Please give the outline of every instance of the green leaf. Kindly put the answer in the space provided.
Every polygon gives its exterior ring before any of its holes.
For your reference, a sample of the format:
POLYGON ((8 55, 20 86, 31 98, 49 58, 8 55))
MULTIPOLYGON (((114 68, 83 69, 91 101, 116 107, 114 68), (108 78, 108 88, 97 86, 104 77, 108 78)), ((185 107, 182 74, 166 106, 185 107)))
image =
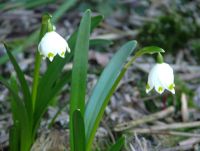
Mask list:
POLYGON ((73 124, 73 133, 74 139, 73 137, 74 141, 73 139, 74 145, 74 151, 85 151, 85 134, 84 121, 81 113, 80 110, 75 110, 73 113, 73 118, 72 116, 73 124))
POLYGON ((91 39, 90 42, 90 46, 94 46, 103 45, 110 45, 114 43, 110 40, 104 39, 91 39))
POLYGON ((97 27, 104 18, 102 15, 98 15, 91 18, 91 32, 97 27))
POLYGON ((33 140, 32 139, 32 135, 31 124, 29 120, 28 114, 26 108, 23 103, 23 102, 13 88, 7 83, 5 79, 0 76, 0 81, 3 85, 7 87, 9 91, 12 95, 14 100, 15 100, 15 106, 17 111, 14 113, 18 113, 17 114, 16 116, 18 120, 19 118, 20 130, 20 151, 25 151, 29 150, 33 140))
MULTIPOLYGON (((34 116, 34 121, 37 121, 34 127, 36 128, 38 125, 39 120, 45 111, 47 107, 47 106, 51 100, 52 97, 54 97, 54 96, 50 97, 50 95, 49 95, 52 88, 57 80, 58 78, 59 80, 61 75, 62 77, 64 76, 60 74, 64 66, 67 62, 71 61, 73 55, 77 37, 77 31, 75 31, 71 36, 68 41, 69 46, 71 49, 71 51, 68 55, 66 52, 66 55, 64 59, 61 58, 57 56, 55 57, 53 62, 49 65, 47 70, 40 80, 38 88, 38 93, 36 99, 36 105, 35 109, 36 109, 34 116)), ((91 27, 90 31, 91 31, 97 26, 98 26, 101 21, 102 21, 103 17, 99 15, 100 16, 95 16, 91 18, 91 27)), ((62 87, 60 86, 59 88, 61 89, 62 87)), ((63 84, 65 84, 64 82, 63 80, 63 84)), ((58 89, 57 91, 59 91, 58 89)), ((55 92, 54 94, 56 94, 55 92)))
MULTIPOLYGON (((86 85, 87 75, 88 61, 89 41, 90 34, 91 18, 91 14, 90 10, 87 10, 84 14, 79 27, 77 39, 75 48, 73 64, 72 75, 71 89, 70 96, 70 121, 72 121, 73 112, 77 109, 81 109, 80 110, 83 116, 84 112, 85 105, 86 85)), ((70 142, 71 150, 73 151, 74 144, 73 142, 74 138, 73 133, 70 133, 70 142)), ((73 128, 72 122, 70 122, 70 131, 72 132, 74 131, 73 128)))
MULTIPOLYGON (((19 117, 17 117, 21 115, 18 114, 18 110, 15 99, 11 96, 10 98, 11 100, 11 104, 12 118, 14 123, 19 120, 19 117)), ((17 82, 16 76, 12 75, 10 79, 10 87, 12 87, 12 89, 16 92, 20 92, 17 82)))
POLYGON ((124 145, 125 141, 125 138, 124 137, 120 137, 122 138, 118 139, 116 143, 112 145, 110 149, 107 151, 120 151, 124 145))
POLYGON ((71 101, 70 108, 72 114, 76 109, 80 109, 80 110, 83 115, 84 111, 85 102, 86 88, 87 71, 88 65, 88 53, 89 47, 90 27, 90 22, 91 20, 90 15, 90 11, 86 11, 81 21, 79 29, 78 34, 74 55, 73 66, 72 73, 72 77, 70 103, 71 101))
POLYGON ((9 135, 9 144, 10 148, 9 146, 10 151, 19 151, 20 150, 19 146, 20 147, 19 143, 20 144, 19 140, 20 142, 20 134, 19 136, 20 132, 19 122, 15 122, 15 124, 10 128, 9 135))
POLYGON ((26 110, 27 110, 29 114, 28 113, 30 120, 31 123, 32 115, 32 104, 30 91, 27 83, 25 79, 24 75, 17 62, 10 51, 9 47, 5 44, 4 45, 5 47, 8 55, 13 65, 15 70, 20 83, 21 88, 23 93, 23 98, 25 99, 23 99, 25 104, 26 110))
POLYGON ((127 43, 123 46, 120 49, 114 56, 111 60, 110 62, 104 70, 99 79, 93 90, 92 94, 89 99, 86 109, 84 117, 85 117, 86 138, 86 147, 87 151, 89 151, 97 128, 102 117, 105 109, 111 96, 113 93, 118 83, 116 83, 116 82, 121 71, 126 61, 129 56, 133 51, 136 46, 136 41, 132 41, 127 43))

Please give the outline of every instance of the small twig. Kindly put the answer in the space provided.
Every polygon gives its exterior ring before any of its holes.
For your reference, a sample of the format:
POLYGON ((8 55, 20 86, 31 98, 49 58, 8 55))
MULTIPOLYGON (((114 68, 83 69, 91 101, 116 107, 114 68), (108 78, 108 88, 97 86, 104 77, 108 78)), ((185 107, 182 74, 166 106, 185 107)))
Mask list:
POLYGON ((175 111, 175 108, 172 106, 162 111, 146 116, 140 119, 124 123, 119 124, 113 129, 116 131, 122 131, 127 130, 129 129, 145 123, 155 121, 155 120, 163 118, 167 116, 175 111))
POLYGON ((195 73, 191 73, 183 74, 181 77, 181 79, 185 81, 189 81, 195 79, 199 79, 200 77, 200 72, 193 72, 195 73))
POLYGON ((127 31, 120 34, 112 33, 110 33, 106 34, 93 37, 91 38, 94 39, 102 39, 111 40, 115 40, 123 38, 128 36, 135 37, 138 33, 138 31, 136 30, 132 30, 134 31, 127 31))
POLYGON ((160 131, 169 130, 175 129, 190 128, 199 127, 200 125, 200 121, 198 121, 196 122, 179 123, 175 123, 166 125, 153 126, 148 128, 143 128, 131 130, 131 131, 141 133, 148 133, 154 131, 152 132, 156 131, 160 131))
POLYGON ((131 133, 135 133, 140 134, 138 133, 143 134, 149 134, 164 135, 173 135, 177 136, 192 137, 196 137, 200 138, 200 134, 197 134, 185 132, 172 131, 164 130, 157 130, 143 129, 135 129, 127 132, 131 133))
POLYGON ((181 149, 181 151, 193 149, 195 145, 199 143, 200 142, 200 138, 195 137, 191 137, 193 138, 190 138, 179 143, 179 146, 173 147, 174 148, 161 149, 161 151, 173 151, 171 150, 176 151, 180 151, 181 149))
POLYGON ((120 34, 124 32, 124 31, 118 29, 106 23, 102 22, 101 25, 101 26, 109 31, 113 32, 117 34, 120 34))
POLYGON ((172 148, 162 149, 159 151, 187 151, 193 148, 193 145, 186 145, 182 146, 177 146, 172 148))
POLYGON ((148 96, 143 98, 140 98, 139 101, 145 101, 154 100, 159 97, 161 96, 159 94, 155 94, 155 95, 148 96))
POLYGON ((188 145, 192 145, 196 144, 200 142, 200 138, 196 137, 192 137, 192 138, 187 139, 180 142, 179 143, 180 146, 188 145))
POLYGON ((187 122, 189 119, 189 114, 188 107, 187 98, 185 93, 182 93, 181 96, 181 113, 183 122, 187 122))

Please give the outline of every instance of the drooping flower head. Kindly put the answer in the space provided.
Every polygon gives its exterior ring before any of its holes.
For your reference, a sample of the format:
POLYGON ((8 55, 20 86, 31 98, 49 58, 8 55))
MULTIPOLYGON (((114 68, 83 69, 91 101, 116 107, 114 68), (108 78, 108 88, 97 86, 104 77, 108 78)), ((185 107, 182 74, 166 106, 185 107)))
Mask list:
POLYGON ((46 57, 51 61, 53 61, 54 57, 58 54, 59 56, 63 58, 65 57, 65 53, 66 51, 70 52, 70 49, 65 39, 57 33, 54 31, 49 31, 51 32, 47 32, 43 37, 40 42, 38 46, 39 53, 43 56, 43 59, 47 58, 46 57))
MULTIPOLYGON (((146 88, 146 93, 149 93, 154 87, 156 91, 161 94, 162 93, 163 93, 165 89, 166 89, 172 93, 175 94, 175 90, 174 88, 175 86, 174 81, 174 77, 173 70, 170 66, 169 64, 163 62, 161 58, 161 61, 157 62, 150 71, 148 78, 148 80, 146 88)), ((159 54, 159 57, 162 57, 161 54, 159 54)))

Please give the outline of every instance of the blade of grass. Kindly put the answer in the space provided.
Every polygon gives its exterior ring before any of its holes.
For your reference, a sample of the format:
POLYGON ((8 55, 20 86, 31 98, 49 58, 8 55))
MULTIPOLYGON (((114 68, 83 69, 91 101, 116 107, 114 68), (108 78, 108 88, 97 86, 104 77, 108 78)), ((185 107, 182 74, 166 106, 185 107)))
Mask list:
POLYGON ((120 151, 124 145, 125 141, 125 139, 126 138, 122 137, 118 139, 116 143, 112 145, 108 151, 120 151))
POLYGON ((81 113, 80 110, 75 110, 73 113, 73 130, 74 142, 73 140, 74 144, 74 151, 85 151, 85 134, 84 121, 81 113))
POLYGON ((67 0, 66 2, 62 4, 58 10, 53 14, 52 22, 54 23, 58 21, 61 16, 68 10, 74 6, 77 2, 77 0, 67 0))
POLYGON ((136 41, 132 41, 127 43, 123 46, 120 49, 114 56, 111 60, 110 62, 104 70, 99 79, 93 90, 92 94, 89 99, 86 109, 84 117, 85 117, 86 138, 86 150, 89 151, 94 137, 95 135, 96 130, 103 115, 103 113, 107 105, 110 98, 113 93, 115 88, 113 88, 118 77, 123 67, 123 66, 127 59, 130 54, 132 53, 136 46, 136 41))
POLYGON ((32 8, 46 4, 54 2, 56 0, 36 0, 34 1, 22 2, 18 1, 20 2, 14 2, 10 3, 12 2, 8 2, 1 4, 0 3, 0 7, 1 11, 7 11, 11 9, 17 9, 21 7, 28 9, 32 8))
MULTIPOLYGON (((91 14, 90 10, 87 10, 84 14, 81 20, 80 26, 79 27, 77 39, 74 54, 73 66, 72 73, 71 92, 70 93, 70 131, 73 132, 73 125, 72 120, 73 114, 76 109, 80 109, 80 111, 82 114, 83 116, 84 112, 85 105, 86 85, 87 76, 88 60, 89 40, 90 34, 91 18, 91 14)), ((72 151, 74 151, 74 141, 73 143, 74 138, 73 133, 70 133, 70 146, 72 151)))

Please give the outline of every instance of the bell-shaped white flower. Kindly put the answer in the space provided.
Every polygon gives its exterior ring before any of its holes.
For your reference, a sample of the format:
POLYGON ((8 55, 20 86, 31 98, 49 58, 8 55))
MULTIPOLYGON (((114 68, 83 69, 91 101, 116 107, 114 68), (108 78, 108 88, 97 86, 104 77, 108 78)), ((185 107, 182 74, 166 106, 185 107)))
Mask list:
POLYGON ((146 88, 146 93, 147 93, 153 89, 154 87, 156 91, 161 94, 162 93, 163 93, 165 89, 166 89, 172 93, 175 94, 175 90, 174 88, 175 86, 174 81, 174 77, 173 70, 170 66, 169 64, 165 63, 156 63, 158 64, 154 65, 149 74, 148 78, 148 82, 146 88))
POLYGON ((43 37, 40 42, 38 48, 39 52, 43 57, 44 60, 46 57, 51 61, 53 61, 54 57, 58 54, 59 56, 63 58, 65 57, 65 53, 66 51, 70 52, 70 49, 65 39, 59 35, 59 34, 54 31, 50 31, 52 32, 47 32, 43 37))

